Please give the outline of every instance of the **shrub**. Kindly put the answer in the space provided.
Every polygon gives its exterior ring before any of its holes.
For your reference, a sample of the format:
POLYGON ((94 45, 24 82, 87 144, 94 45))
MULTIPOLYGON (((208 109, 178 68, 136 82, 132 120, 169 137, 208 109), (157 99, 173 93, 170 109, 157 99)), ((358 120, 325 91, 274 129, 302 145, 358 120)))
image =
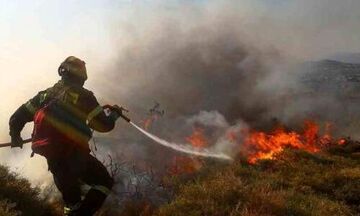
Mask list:
POLYGON ((10 172, 8 168, 0 165, 0 215, 27 215, 31 216, 36 215, 57 215, 52 209, 51 207, 44 199, 40 198, 40 189, 32 187, 29 181, 25 179, 20 177, 16 173, 10 172))

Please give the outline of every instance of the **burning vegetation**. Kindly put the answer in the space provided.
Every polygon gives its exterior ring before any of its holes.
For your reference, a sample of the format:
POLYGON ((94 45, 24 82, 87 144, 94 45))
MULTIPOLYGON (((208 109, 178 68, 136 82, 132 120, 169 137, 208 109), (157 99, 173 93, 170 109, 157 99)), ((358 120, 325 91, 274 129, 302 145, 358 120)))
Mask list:
POLYGON ((282 126, 277 126, 269 133, 262 132, 258 131, 249 131, 244 140, 244 144, 240 147, 244 154, 247 155, 249 162, 253 164, 260 159, 273 159, 275 155, 281 152, 286 148, 289 147, 306 151, 312 153, 320 151, 321 149, 333 144, 343 144, 343 139, 335 140, 330 133, 331 125, 330 123, 326 123, 324 133, 320 134, 320 126, 316 123, 307 119, 304 123, 303 128, 301 132, 297 132, 292 130, 287 130, 282 126))
MULTIPOLYGON (((248 163, 253 164, 260 160, 269 159, 276 159, 274 157, 288 148, 302 150, 311 153, 316 153, 322 150, 338 145, 345 145, 346 140, 342 138, 334 138, 331 132, 333 127, 331 123, 325 123, 323 127, 311 120, 304 121, 302 129, 298 131, 288 129, 282 125, 275 126, 271 131, 267 132, 250 129, 231 130, 227 132, 226 137, 227 141, 231 142, 238 149, 238 153, 235 157, 239 156, 246 159, 248 163)), ((197 171, 202 167, 203 163, 202 159, 186 156, 175 156, 172 165, 170 173, 176 174, 189 173, 197 171)), ((194 127, 192 134, 184 139, 195 149, 203 149, 209 147, 210 145, 209 141, 205 134, 204 130, 200 127, 194 127)))
POLYGON ((230 165, 214 165, 204 168, 197 176, 196 181, 189 181, 178 184, 176 196, 172 202, 161 207, 155 215, 163 216, 168 215, 240 215, 244 216, 277 215, 358 215, 360 211, 359 207, 360 201, 360 172, 359 168, 360 162, 360 142, 342 139, 342 145, 333 144, 325 150, 320 149, 315 153, 305 149, 284 148, 279 152, 273 154, 271 159, 258 159, 254 165, 240 160, 230 165))

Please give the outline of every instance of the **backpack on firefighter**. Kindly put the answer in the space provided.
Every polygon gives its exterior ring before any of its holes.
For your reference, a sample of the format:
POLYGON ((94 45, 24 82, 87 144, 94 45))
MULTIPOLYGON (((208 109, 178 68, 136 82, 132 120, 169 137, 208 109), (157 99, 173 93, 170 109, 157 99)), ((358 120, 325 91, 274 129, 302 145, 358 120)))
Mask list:
POLYGON ((34 116, 34 127, 32 136, 33 140, 32 147, 33 153, 36 153, 48 158, 51 157, 55 157, 60 154, 65 154, 71 150, 71 146, 74 146, 78 149, 88 150, 88 142, 92 136, 92 132, 85 122, 79 120, 79 118, 73 110, 70 103, 67 98, 69 87, 63 87, 59 93, 58 91, 56 97, 51 97, 46 90, 43 94, 43 106, 38 110, 36 112, 34 116))

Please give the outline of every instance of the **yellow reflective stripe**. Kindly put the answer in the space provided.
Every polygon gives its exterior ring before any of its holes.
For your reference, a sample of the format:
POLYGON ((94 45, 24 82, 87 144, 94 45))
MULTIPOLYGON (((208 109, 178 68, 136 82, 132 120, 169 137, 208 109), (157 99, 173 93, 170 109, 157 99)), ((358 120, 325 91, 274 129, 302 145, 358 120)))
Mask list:
POLYGON ((40 104, 42 104, 45 100, 47 96, 47 92, 45 92, 41 94, 40 97, 40 104))
POLYGON ((88 123, 95 117, 100 113, 103 112, 103 109, 100 105, 98 106, 88 114, 87 120, 87 124, 88 123))
POLYGON ((111 192, 112 191, 108 188, 104 186, 100 185, 93 185, 92 188, 93 189, 97 190, 105 194, 106 195, 110 194, 111 192))
POLYGON ((34 113, 36 112, 36 108, 34 107, 30 101, 28 101, 25 105, 25 106, 29 112, 34 113))
POLYGON ((65 101, 69 101, 73 104, 77 104, 79 98, 79 94, 72 92, 68 92, 65 96, 65 98, 66 96, 65 101))

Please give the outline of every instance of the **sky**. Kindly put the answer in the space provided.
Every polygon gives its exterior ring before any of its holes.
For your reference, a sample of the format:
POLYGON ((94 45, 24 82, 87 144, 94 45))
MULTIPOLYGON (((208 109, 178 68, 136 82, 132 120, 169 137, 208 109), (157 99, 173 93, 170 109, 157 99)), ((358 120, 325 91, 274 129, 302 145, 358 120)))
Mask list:
MULTIPOLYGON (((0 91, 2 95, 0 106, 0 142, 9 142, 8 129, 8 119, 17 107, 40 91, 53 85, 58 79, 57 69, 60 63, 69 55, 75 55, 85 60, 88 69, 89 77, 86 87, 94 91, 101 103, 116 103, 106 94, 114 80, 109 80, 105 71, 116 66, 117 59, 128 43, 147 40, 157 37, 165 21, 178 20, 173 28, 178 27, 184 31, 206 23, 210 20, 217 24, 217 20, 228 16, 232 26, 239 22, 239 31, 244 31, 248 42, 255 42, 260 47, 269 44, 287 55, 302 59, 306 57, 319 58, 338 52, 358 52, 360 48, 360 14, 358 9, 360 5, 358 0, 321 0, 315 1, 303 0, 161 0, 52 0, 0 0, 0 91)), ((45 161, 37 156, 33 159, 29 158, 30 150, 28 146, 24 150, 14 149, 0 149, 0 163, 7 163, 15 170, 22 170, 24 175, 39 179, 47 175, 45 161), (33 163, 43 168, 38 175, 33 176, 33 163)), ((28 125, 22 137, 27 138, 31 132, 31 125, 28 125)))

